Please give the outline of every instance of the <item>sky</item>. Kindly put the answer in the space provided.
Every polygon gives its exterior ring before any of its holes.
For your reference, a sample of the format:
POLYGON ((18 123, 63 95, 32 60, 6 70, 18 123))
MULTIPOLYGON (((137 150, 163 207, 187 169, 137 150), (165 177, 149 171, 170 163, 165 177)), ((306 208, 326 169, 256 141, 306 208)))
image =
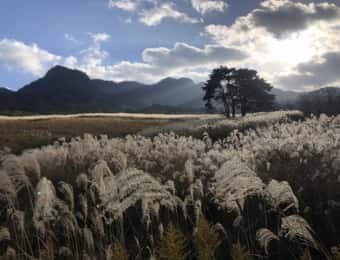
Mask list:
POLYGON ((188 77, 197 82, 205 81, 213 68, 223 65, 231 67, 256 69, 260 75, 275 87, 288 90, 305 91, 327 86, 340 86, 340 1, 278 0, 82 0, 36 0, 32 1, 12 0, 0 0, 0 86, 15 90, 41 77, 53 66, 60 65, 84 71, 92 78, 98 78, 116 81, 137 81, 145 83, 154 83, 165 77, 188 77))

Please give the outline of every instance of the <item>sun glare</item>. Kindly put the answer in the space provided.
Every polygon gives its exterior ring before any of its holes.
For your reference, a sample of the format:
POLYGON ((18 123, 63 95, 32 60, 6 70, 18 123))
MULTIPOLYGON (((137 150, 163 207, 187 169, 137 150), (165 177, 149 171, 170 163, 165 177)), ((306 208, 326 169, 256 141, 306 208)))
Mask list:
POLYGON ((312 38, 308 31, 300 33, 294 34, 288 38, 284 39, 272 39, 268 46, 268 56, 272 61, 276 61, 283 65, 284 64, 289 66, 293 66, 299 63, 308 61, 312 57, 314 52, 312 44, 312 38))

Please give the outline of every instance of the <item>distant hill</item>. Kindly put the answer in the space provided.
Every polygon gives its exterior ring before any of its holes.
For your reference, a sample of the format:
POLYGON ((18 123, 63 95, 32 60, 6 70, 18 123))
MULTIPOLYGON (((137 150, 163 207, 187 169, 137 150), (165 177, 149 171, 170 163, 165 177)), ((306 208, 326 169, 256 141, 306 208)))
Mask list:
POLYGON ((329 96, 336 96, 340 94, 340 88, 335 86, 328 86, 330 87, 325 87, 312 91, 305 93, 303 93, 303 95, 316 96, 323 97, 325 98, 329 96))
POLYGON ((271 91, 271 93, 275 96, 275 100, 278 104, 283 105, 291 104, 295 104, 298 100, 301 94, 300 92, 291 91, 279 89, 277 88, 273 88, 271 91))
POLYGON ((68 113, 91 112, 133 112, 150 111, 157 112, 157 108, 162 107, 162 112, 180 113, 188 111, 195 112, 203 111, 203 102, 197 103, 191 107, 186 106, 194 99, 202 100, 203 92, 200 85, 187 78, 166 78, 155 84, 148 85, 136 82, 117 82, 95 79, 91 79, 84 73, 78 70, 73 70, 60 66, 56 66, 47 72, 45 76, 25 86, 16 92, 12 92, 4 88, 0 88, 0 111, 6 111, 11 110, 38 113, 68 113))
MULTIPOLYGON (((15 92, 6 88, 0 87, 0 111, 8 113, 12 111, 19 112, 47 114, 48 113, 71 113, 94 112, 132 112, 155 113, 199 113, 204 112, 204 103, 202 99, 204 94, 202 87, 204 83, 196 83, 190 79, 186 78, 166 78, 154 84, 145 84, 133 81, 117 82, 98 79, 90 79, 84 72, 60 66, 56 66, 47 72, 45 76, 23 87, 19 90, 15 92)), ((325 92, 329 93, 335 89, 333 94, 340 92, 338 88, 330 87, 307 93, 289 91, 273 88, 271 93, 275 95, 276 101, 281 108, 291 107, 298 108, 297 104, 302 95, 322 96, 325 92)))
POLYGON ((312 114, 316 115, 323 114, 332 115, 336 115, 340 114, 340 88, 336 87, 325 87, 320 89, 306 93, 302 94, 299 99, 297 104, 298 108, 306 114, 312 114))
POLYGON ((0 95, 9 95, 13 93, 14 92, 4 87, 0 87, 0 95))

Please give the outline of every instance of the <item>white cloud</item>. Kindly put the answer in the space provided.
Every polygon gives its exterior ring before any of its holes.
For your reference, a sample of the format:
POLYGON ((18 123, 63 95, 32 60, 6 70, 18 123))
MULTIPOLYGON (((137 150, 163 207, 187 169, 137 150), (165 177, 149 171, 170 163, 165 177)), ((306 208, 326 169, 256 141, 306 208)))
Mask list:
POLYGON ((189 45, 185 43, 176 43, 173 49, 165 48, 149 48, 143 51, 142 57, 144 61, 157 66, 160 67, 176 69, 179 68, 196 66, 202 66, 214 64, 216 65, 225 63, 234 60, 240 60, 245 59, 246 55, 240 51, 234 48, 226 48, 221 46, 211 45, 207 45, 202 49, 189 45))
MULTIPOLYGON (((251 67, 258 70, 264 77, 276 86, 284 88, 290 88, 288 80, 283 81, 278 79, 284 75, 292 75, 300 63, 303 64, 317 60, 327 53, 332 52, 339 52, 340 48, 339 44, 340 40, 339 30, 340 26, 340 9, 336 4, 322 3, 312 3, 304 4, 298 1, 286 0, 267 0, 262 2, 261 6, 244 16, 238 17, 233 24, 229 26, 221 25, 208 25, 205 29, 208 35, 217 43, 226 47, 237 47, 242 50, 248 52, 250 56, 242 65, 246 67, 251 67)), ((317 74, 319 76, 323 78, 325 74, 317 74)))
POLYGON ((124 18, 124 22, 129 24, 132 23, 132 18, 130 17, 125 19, 124 18))
POLYGON ((104 32, 100 32, 102 33, 88 33, 92 40, 93 41, 91 45, 87 48, 81 51, 80 54, 82 55, 81 60, 81 64, 85 64, 82 66, 86 66, 87 71, 88 70, 92 70, 91 69, 102 65, 103 61, 109 56, 109 53, 102 49, 102 48, 101 44, 106 41, 110 40, 110 35, 104 32))
POLYGON ((197 23, 201 22, 196 18, 190 17, 186 14, 177 10, 174 4, 170 3, 164 3, 164 4, 157 6, 156 6, 151 9, 143 10, 140 14, 140 21, 145 24, 149 26, 152 26, 159 25, 164 19, 169 18, 174 19, 177 21, 184 23, 197 23))
MULTIPOLYGON (((176 5, 173 1, 150 0, 109 0, 109 7, 114 8, 118 8, 128 12, 135 13, 138 17, 139 21, 143 23, 148 26, 155 26, 160 24, 166 19, 172 19, 182 23, 198 23, 201 21, 195 17, 191 17, 187 14, 178 10, 176 5)), ((201 2, 209 2, 207 3, 195 3, 195 7, 197 7, 200 12, 206 12, 219 9, 221 8, 221 0, 198 0, 201 2), (210 2, 214 2, 218 5, 213 7, 210 2)), ((128 21, 131 22, 130 18, 128 21)))
POLYGON ((100 32, 102 33, 89 33, 89 34, 95 43, 105 42, 106 41, 110 39, 110 35, 104 32, 100 32))
POLYGON ((113 64, 108 63, 107 60, 109 53, 102 49, 101 43, 96 37, 92 37, 94 42, 86 49, 82 51, 80 59, 69 59, 70 67, 79 69, 85 72, 93 78, 100 78, 108 80, 120 81, 127 80, 135 80, 150 83, 155 82, 167 76, 182 77, 187 76, 199 81, 206 79, 208 74, 213 67, 223 64, 236 64, 240 61, 246 59, 246 54, 235 48, 226 48, 221 46, 211 45, 207 45, 202 48, 198 48, 185 43, 176 43, 173 48, 166 48, 162 47, 156 48, 147 48, 142 53, 142 61, 138 62, 123 61, 113 64))
POLYGON ((16 40, 10 39, 5 38, 0 41, 0 61, 9 68, 18 68, 30 73, 36 76, 40 76, 44 73, 46 69, 54 64, 58 63, 63 61, 62 57, 52 54, 47 51, 42 49, 36 44, 28 45, 22 42, 16 40))
POLYGON ((289 74, 285 75, 281 75, 278 82, 284 85, 289 86, 294 89, 311 89, 325 86, 340 81, 340 52, 330 52, 325 54, 319 59, 314 60, 304 63, 298 64, 293 72, 289 74))
POLYGON ((303 30, 314 23, 322 21, 332 21, 340 18, 340 9, 337 5, 328 3, 313 3, 305 4, 288 0, 267 0, 262 3, 262 8, 254 10, 248 17, 250 23, 251 23, 255 26, 262 27, 277 37, 283 37, 290 33, 303 30))
POLYGON ((0 63, 4 65, 7 69, 13 70, 18 69, 37 77, 41 77, 49 68, 58 64, 64 65, 68 67, 74 67, 77 65, 78 61, 76 57, 72 56, 63 57, 58 55, 53 54, 48 51, 41 48, 36 44, 29 45, 25 43, 12 39, 3 38, 5 39, 0 40, 0 63))
POLYGON ((65 58, 63 64, 67 67, 73 68, 77 65, 78 61, 78 59, 77 58, 73 56, 68 56, 70 57, 65 58))
POLYGON ((65 33, 64 35, 65 39, 75 44, 80 44, 81 42, 77 39, 74 37, 75 36, 69 33, 65 33))
POLYGON ((132 12, 136 10, 138 6, 138 1, 134 0, 110 0, 109 3, 109 7, 112 8, 117 8, 121 9, 125 11, 132 12))
POLYGON ((228 5, 225 1, 221 0, 191 0, 191 3, 194 9, 198 12, 202 14, 206 14, 206 13, 214 11, 223 12, 228 6, 228 5))

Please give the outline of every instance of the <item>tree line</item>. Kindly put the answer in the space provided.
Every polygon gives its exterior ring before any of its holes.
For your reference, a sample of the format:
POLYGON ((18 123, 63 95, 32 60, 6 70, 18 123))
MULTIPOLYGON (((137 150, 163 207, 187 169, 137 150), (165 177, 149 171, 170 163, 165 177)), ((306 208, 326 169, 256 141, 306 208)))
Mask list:
POLYGON ((325 114, 330 116, 332 115, 336 115, 340 114, 340 89, 333 87, 326 87, 328 88, 323 88, 317 91, 301 95, 297 101, 296 108, 302 111, 307 115, 313 114, 316 115, 325 114))

